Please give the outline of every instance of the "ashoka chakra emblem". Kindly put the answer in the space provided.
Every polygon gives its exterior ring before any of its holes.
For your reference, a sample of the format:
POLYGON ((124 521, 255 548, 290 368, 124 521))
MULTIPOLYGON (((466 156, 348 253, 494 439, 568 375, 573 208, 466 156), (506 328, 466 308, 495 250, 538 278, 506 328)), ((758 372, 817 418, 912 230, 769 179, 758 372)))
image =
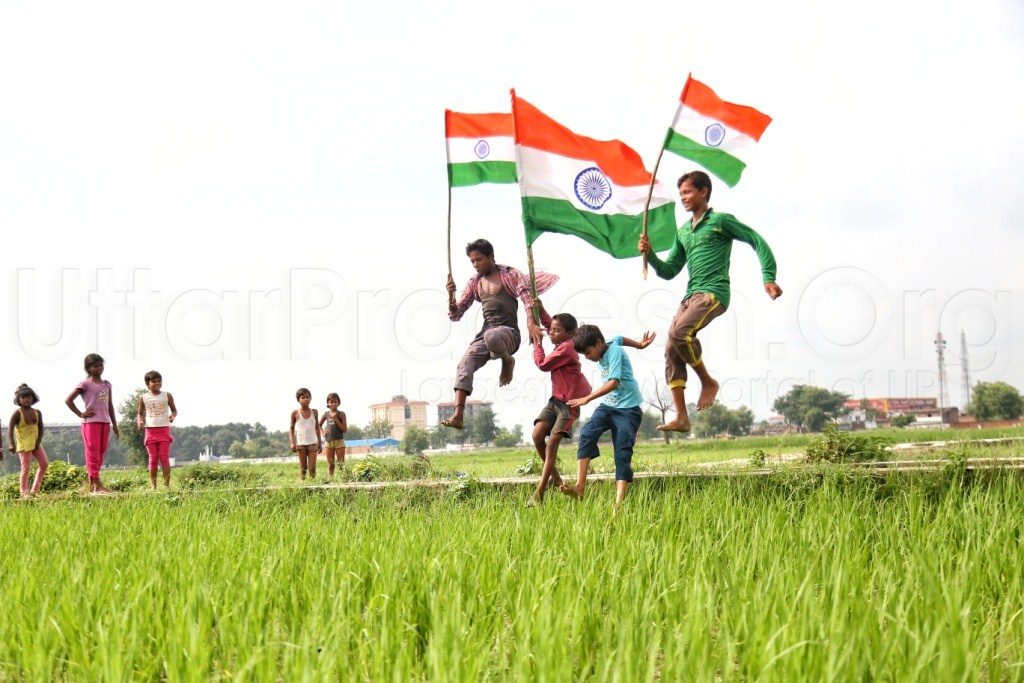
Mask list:
POLYGON ((574 182, 574 191, 577 197, 583 205, 590 209, 595 210, 602 208, 612 195, 612 188, 610 183, 598 167, 591 167, 579 172, 574 182))
POLYGON ((724 140, 726 133, 725 127, 718 123, 713 123, 706 128, 705 133, 705 140, 708 145, 714 147, 718 147, 724 140))
POLYGON ((485 140, 481 140, 474 146, 474 151, 478 158, 482 160, 489 156, 491 149, 487 141, 485 140))

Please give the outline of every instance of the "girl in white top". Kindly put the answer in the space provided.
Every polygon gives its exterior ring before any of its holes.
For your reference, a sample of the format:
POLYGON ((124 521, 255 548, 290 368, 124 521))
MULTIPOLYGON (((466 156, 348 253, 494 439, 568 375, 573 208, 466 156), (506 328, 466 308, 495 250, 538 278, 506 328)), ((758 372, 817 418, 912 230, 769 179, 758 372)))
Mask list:
POLYGON ((157 465, 162 469, 165 487, 170 486, 170 450, 173 439, 170 432, 170 425, 178 415, 172 394, 162 391, 162 375, 154 370, 146 373, 144 378, 149 391, 140 396, 137 411, 137 424, 139 428, 145 428, 144 444, 148 454, 148 466, 152 489, 157 489, 157 465))
POLYGON ((307 388, 300 388, 296 393, 296 398, 300 406, 298 410, 292 411, 289 432, 291 450, 297 453, 299 459, 301 479, 305 481, 307 469, 311 478, 316 478, 316 460, 322 444, 322 434, 318 419, 317 411, 310 408, 311 394, 307 388))

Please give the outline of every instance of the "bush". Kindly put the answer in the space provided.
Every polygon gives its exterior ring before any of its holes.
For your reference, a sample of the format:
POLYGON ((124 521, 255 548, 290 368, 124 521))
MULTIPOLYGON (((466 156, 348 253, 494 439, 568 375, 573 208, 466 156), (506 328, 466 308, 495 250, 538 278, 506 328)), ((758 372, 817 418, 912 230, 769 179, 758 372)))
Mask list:
POLYGON ((396 481, 425 478, 430 475, 433 470, 431 460, 422 454, 410 457, 396 456, 369 456, 362 460, 355 463, 351 470, 351 478, 357 481, 367 482, 372 481, 396 481))
POLYGON ((904 428, 916 421, 916 416, 912 414, 901 414, 894 416, 891 420, 891 426, 895 428, 904 428))
POLYGON ((83 467, 58 460, 49 463, 49 467, 43 480, 41 488, 42 493, 52 493, 74 491, 82 487, 87 479, 87 473, 83 467))
POLYGON ((751 455, 749 461, 749 466, 752 468, 764 468, 766 465, 767 453, 762 449, 756 449, 751 455))
POLYGON ((541 461, 537 457, 532 457, 516 469, 516 473, 521 476, 540 474, 542 467, 541 461))
POLYGON ((828 425, 821 437, 813 441, 806 449, 807 461, 813 463, 848 463, 884 460, 887 456, 886 440, 876 437, 855 435, 851 433, 838 431, 834 425, 828 425))
POLYGON ((238 486, 248 483, 254 483, 258 477, 244 475, 239 469, 232 467, 227 467, 219 465, 200 464, 187 467, 177 479, 179 484, 182 488, 191 490, 232 486, 238 486))

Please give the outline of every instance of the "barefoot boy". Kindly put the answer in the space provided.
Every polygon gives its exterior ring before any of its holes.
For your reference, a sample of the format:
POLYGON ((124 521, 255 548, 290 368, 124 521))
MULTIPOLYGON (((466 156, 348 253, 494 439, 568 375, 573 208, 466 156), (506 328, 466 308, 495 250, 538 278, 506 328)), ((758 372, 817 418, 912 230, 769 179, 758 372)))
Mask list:
POLYGON ((567 312, 550 316, 541 304, 540 311, 541 321, 555 347, 550 354, 545 354, 539 329, 533 339, 533 352, 536 365, 542 371, 551 373, 552 395, 534 423, 533 438, 536 449, 543 463, 541 478, 536 490, 526 505, 532 506, 542 502, 549 479, 557 486, 561 486, 562 480, 556 468, 557 455, 560 442, 564 437, 570 437, 575 421, 579 418, 580 408, 568 406, 567 402, 588 395, 592 389, 582 372, 578 353, 574 347, 573 335, 577 329, 577 320, 567 312))
MULTIPOLYGON (((483 327, 468 347, 458 366, 455 383, 456 409, 451 417, 442 421, 443 425, 457 429, 464 429, 464 414, 466 398, 472 393, 475 372, 493 358, 501 359, 500 387, 511 382, 515 362, 512 355, 519 349, 521 339, 518 324, 518 300, 522 301, 529 316, 533 301, 528 277, 519 270, 495 263, 493 246, 487 240, 479 239, 466 245, 466 253, 477 273, 467 284, 458 303, 455 298, 456 285, 450 275, 447 281, 449 319, 458 322, 475 301, 481 302, 484 320, 483 327)), ((557 276, 537 272, 537 293, 543 293, 557 282, 557 276)))
POLYGON ((562 484, 560 491, 580 501, 583 497, 590 460, 599 456, 598 439, 606 431, 611 430, 616 473, 616 511, 621 505, 633 476, 631 464, 634 443, 642 420, 642 396, 623 346, 643 349, 650 345, 656 335, 646 331, 639 342, 618 336, 606 342, 599 328, 593 325, 581 325, 574 335, 574 348, 588 359, 598 364, 604 384, 597 390, 581 398, 568 401, 569 407, 580 407, 597 398, 605 397, 581 432, 577 453, 578 467, 577 484, 562 484))
POLYGON ((666 380, 671 391, 676 412, 676 418, 658 427, 661 431, 690 431, 684 395, 687 373, 686 366, 690 365, 701 381, 701 391, 697 404, 698 411, 714 404, 719 385, 708 372, 696 334, 728 307, 730 299, 729 265, 733 240, 738 240, 752 245, 760 262, 765 290, 773 300, 782 295, 782 289, 775 283, 776 263, 770 248, 760 235, 728 214, 716 212, 708 206, 712 188, 709 176, 701 171, 692 171, 681 176, 677 184, 683 207, 693 215, 677 232, 676 240, 664 262, 653 251, 649 241, 644 235, 639 239, 638 250, 648 255, 649 263, 660 278, 670 280, 680 273, 684 265, 688 265, 689 281, 684 298, 670 326, 666 346, 666 380))

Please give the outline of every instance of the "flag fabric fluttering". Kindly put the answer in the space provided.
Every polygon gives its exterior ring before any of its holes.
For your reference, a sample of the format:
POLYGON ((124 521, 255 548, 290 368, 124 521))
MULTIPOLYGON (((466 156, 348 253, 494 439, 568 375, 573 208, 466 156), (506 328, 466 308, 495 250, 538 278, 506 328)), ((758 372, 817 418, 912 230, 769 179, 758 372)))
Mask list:
MULTIPOLYGON (((549 117, 512 91, 517 166, 527 244, 531 245, 544 231, 575 236, 618 259, 638 256, 637 244, 641 229, 644 210, 652 177, 638 153, 619 140, 602 141, 578 135, 549 117)), ((648 237, 656 250, 669 249, 675 237, 675 193, 656 182, 649 210, 648 237)))
POLYGON ((449 187, 463 187, 486 183, 513 183, 517 181, 515 162, 512 115, 499 113, 487 114, 469 114, 445 110, 445 124, 449 187))
POLYGON ((746 165, 743 159, 744 152, 757 143, 772 119, 754 108, 723 101, 706 85, 689 76, 682 92, 678 109, 667 135, 664 148, 669 151, 699 164, 732 187, 737 184, 746 165))

